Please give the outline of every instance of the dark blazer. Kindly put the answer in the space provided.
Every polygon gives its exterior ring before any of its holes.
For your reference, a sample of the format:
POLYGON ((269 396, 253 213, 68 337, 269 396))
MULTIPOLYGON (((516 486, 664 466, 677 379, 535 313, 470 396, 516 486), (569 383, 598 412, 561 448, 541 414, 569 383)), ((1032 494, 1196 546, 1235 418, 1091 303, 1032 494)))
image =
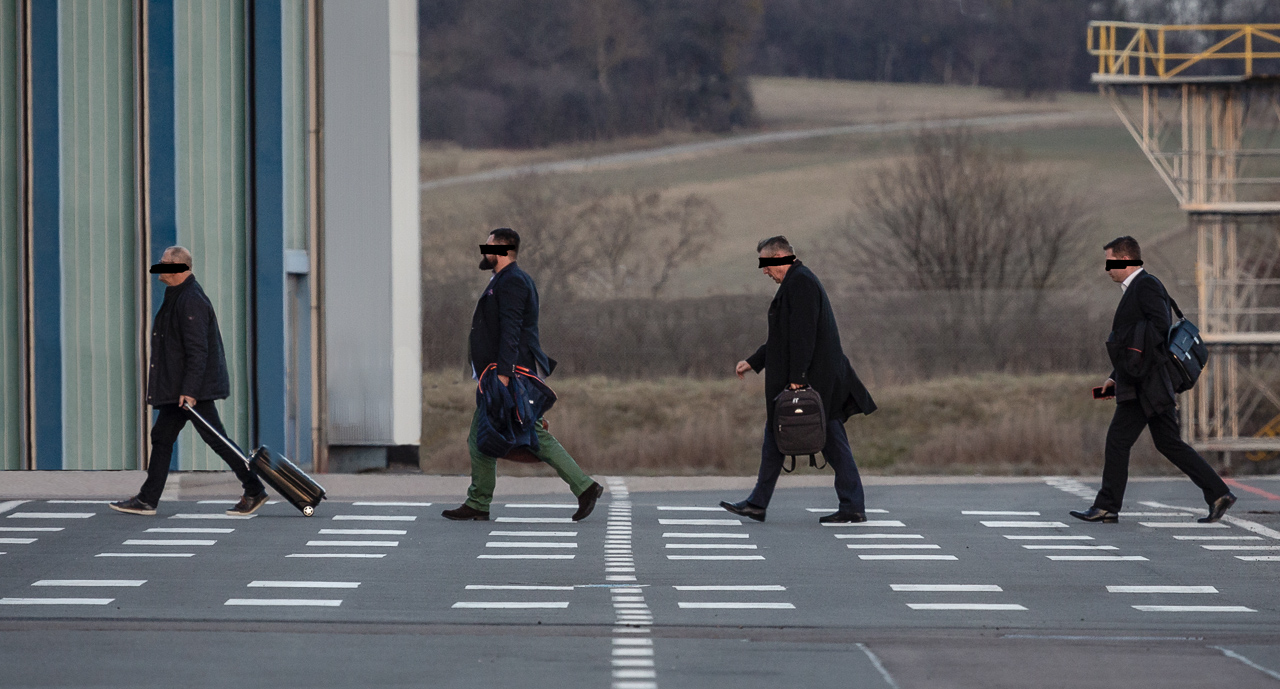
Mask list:
POLYGON ((817 277, 799 260, 791 266, 776 293, 768 311, 768 339, 747 361, 755 372, 765 369, 765 396, 770 419, 773 412, 773 399, 791 383, 808 384, 822 396, 828 419, 846 421, 854 413, 871 414, 877 407, 844 354, 836 322, 827 294, 817 277))
POLYGON ((180 285, 167 287, 160 307, 154 319, 151 344, 150 366, 148 374, 147 400, 150 405, 176 404, 180 395, 190 396, 199 401, 226 399, 230 393, 230 383, 222 339, 212 304, 192 275, 180 285))
POLYGON ((1158 278, 1144 270, 1133 279, 1118 304, 1107 344, 1108 352, 1114 367, 1109 377, 1117 382, 1115 392, 1117 403, 1139 401, 1148 417, 1176 406, 1176 397, 1166 364, 1168 357, 1166 340, 1171 323, 1170 302, 1166 289, 1158 278))
POLYGON ((550 375, 557 363, 541 350, 538 327, 539 301, 536 286, 532 278, 513 263, 492 277, 479 300, 473 315, 469 346, 471 362, 477 375, 492 363, 497 363, 497 373, 512 376, 517 365, 539 375, 550 375))

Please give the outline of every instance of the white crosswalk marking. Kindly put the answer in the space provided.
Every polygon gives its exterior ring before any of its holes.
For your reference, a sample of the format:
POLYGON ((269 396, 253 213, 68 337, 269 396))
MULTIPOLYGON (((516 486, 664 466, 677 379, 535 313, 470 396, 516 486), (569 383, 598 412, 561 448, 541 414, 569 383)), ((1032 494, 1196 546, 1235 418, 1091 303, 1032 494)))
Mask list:
POLYGON ((1025 535, 1003 534, 1003 538, 1011 540, 1027 540, 1050 541, 1081 540, 1094 540, 1093 536, 1081 535, 1025 535))
POLYGON ((569 605, 568 601, 555 602, 535 601, 480 601, 478 602, 456 602, 451 607, 457 609, 566 609, 569 605))
POLYGON ((891 584, 891 590, 898 592, 1003 592, 1002 588, 998 585, 978 584, 891 584))
POLYGON ((905 527, 904 522, 897 520, 868 520, 868 521, 857 523, 848 522, 836 523, 822 523, 822 527, 855 528, 859 529, 866 528, 890 528, 905 527))
POLYGON ((1189 522, 1148 522, 1144 521, 1139 523, 1141 526, 1153 528, 1169 528, 1192 529, 1223 529, 1230 528, 1228 525, 1220 522, 1207 523, 1189 522))
POLYGON ((490 532, 488 536, 495 537, 544 537, 548 538, 561 537, 577 537, 578 531, 522 531, 496 530, 490 532))
POLYGON ((547 508, 552 509, 576 509, 579 505, 572 503, 514 503, 505 505, 506 508, 527 509, 547 508))
POLYGON ((1214 606, 1210 605, 1132 605, 1134 609, 1146 612, 1195 612, 1199 613, 1216 612, 1232 612, 1253 613, 1258 611, 1245 606, 1231 605, 1214 606))
POLYGON ((1109 593, 1131 594, 1146 593, 1193 594, 1213 594, 1220 593, 1215 586, 1195 585, 1108 585, 1106 588, 1109 593))
POLYGON ((847 549, 940 549, 942 546, 935 544, 883 544, 879 543, 873 544, 856 543, 846 544, 847 549))
POLYGON ((169 528, 158 527, 145 529, 147 533, 169 533, 192 534, 228 534, 234 532, 235 528, 181 528, 183 527, 169 528))
POLYGON ((700 532, 666 532, 662 534, 662 538, 720 538, 743 539, 749 538, 749 534, 745 533, 700 532))
POLYGON ((1047 555, 1048 560, 1059 561, 1081 561, 1096 562, 1119 561, 1148 561, 1148 557, 1140 556, 1100 555, 1047 555))
POLYGON ((154 546, 211 546, 216 544, 218 540, 210 539, 127 539, 122 545, 132 545, 137 546, 141 545, 154 546))
POLYGON ((252 581, 246 586, 250 588, 310 588, 333 589, 354 589, 359 587, 360 582, 314 581, 252 581))
POLYGON ((386 554, 374 553, 296 553, 287 555, 286 558, 304 558, 327 559, 375 559, 384 558, 386 554))
POLYGON ((658 519, 659 525, 676 526, 738 526, 742 525, 741 520, 737 519, 658 519))
POLYGON ((780 585, 674 585, 673 589, 680 591, 748 591, 771 592, 778 592, 785 591, 787 587, 780 585))
POLYGON ((793 604, 785 602, 678 602, 678 608, 684 609, 796 609, 793 604))
MULTIPOLYGON (((1200 545, 1203 549, 1215 551, 1273 551, 1280 550, 1280 546, 1260 545, 1200 545)), ((0 542, 4 542, 1 538, 0 542)))
POLYGON ((5 598, 0 598, 0 605, 108 605, 114 601, 114 598, 33 598, 7 597, 5 598))
POLYGON ((256 514, 250 515, 230 515, 219 513, 179 513, 169 517, 169 519, 182 519, 186 520, 190 519, 207 520, 246 520, 255 518, 260 516, 256 514))
POLYGON ((741 549, 754 550, 758 547, 753 544, 729 544, 707 543, 667 543, 664 548, 671 549, 741 549))
POLYGON ((59 532, 66 529, 63 527, 0 527, 0 532, 15 533, 49 532, 59 532))
POLYGON ((133 558, 183 558, 194 557, 194 553, 153 552, 149 553, 144 552, 134 553, 108 552, 96 554, 95 557, 110 557, 133 558))
POLYGON ((96 513, 53 512, 52 512, 14 512, 6 517, 12 519, 87 519, 93 517, 96 513))
POLYGON ((1194 535, 1183 535, 1179 534, 1172 537, 1177 540, 1200 541, 1256 541, 1265 540, 1260 536, 1238 536, 1194 535))
POLYGON ((43 587, 139 587, 146 583, 146 580, 40 580, 33 583, 32 586, 43 587))
POLYGON ((434 503, 428 502, 408 502, 386 501, 358 501, 352 503, 352 506, 370 506, 393 507, 430 507, 434 503))
POLYGON ((33 543, 37 541, 37 538, 20 538, 4 537, 0 539, 0 544, 13 545, 24 545, 33 543))
POLYGON ((690 560, 713 561, 746 561, 765 560, 764 556, 758 555, 666 555, 667 560, 690 560))
POLYGON ((567 517, 562 518, 554 517, 497 517, 494 521, 501 523, 526 523, 535 524, 558 523, 570 524, 574 523, 571 518, 567 517))
POLYGON ((575 587, 571 586, 541 585, 492 585, 470 584, 465 587, 468 590, 545 590, 568 591, 573 591, 575 587))
POLYGON ((490 548, 561 548, 566 549, 579 547, 576 542, 543 542, 527 541, 517 542, 492 541, 486 542, 485 547, 490 548))
POLYGON ((1039 516, 1042 514, 1038 511, 1010 511, 988 510, 963 510, 960 514, 968 516, 1039 516))
POLYGON ((560 559, 567 560, 575 559, 576 556, 572 554, 482 554, 477 556, 477 559, 529 559, 556 560, 560 559))
POLYGON ((991 520, 987 521, 980 521, 981 525, 991 528, 1069 528, 1067 524, 1059 521, 1010 521, 991 520))
POLYGON ((339 607, 343 600, 323 599, 249 599, 233 598, 228 600, 223 604, 229 606, 274 606, 297 607, 339 607))
POLYGON ((307 546, 328 547, 332 546, 337 547, 397 547, 400 541, 378 540, 309 540, 306 544, 307 546))
POLYGON ((1110 551, 1118 550, 1118 547, 1107 545, 1053 545, 1031 544, 1021 545, 1022 548, 1032 550, 1112 550, 1110 551))
POLYGON ((319 535, 407 535, 407 530, 391 529, 319 529, 319 535))
POLYGON ((987 603, 908 603, 908 607, 914 610, 955 611, 1027 611, 1026 607, 1019 604, 987 603))
POLYGON ((924 561, 958 561, 957 557, 953 555, 893 554, 858 554, 860 560, 909 561, 915 560, 924 561))
POLYGON ((924 539, 923 535, 919 534, 914 534, 875 533, 871 534, 835 534, 835 538, 840 539, 924 539))
POLYGON ((409 515, 334 515, 331 520, 338 521, 407 521, 409 522, 416 521, 417 516, 409 515))

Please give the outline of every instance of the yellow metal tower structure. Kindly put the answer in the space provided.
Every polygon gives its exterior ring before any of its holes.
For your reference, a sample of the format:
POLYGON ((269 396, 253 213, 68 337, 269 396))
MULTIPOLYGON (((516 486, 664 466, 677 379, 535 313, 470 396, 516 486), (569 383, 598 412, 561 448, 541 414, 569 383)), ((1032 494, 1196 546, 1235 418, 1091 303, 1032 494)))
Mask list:
POLYGON ((1099 61, 1092 77, 1188 216, 1197 240, 1197 308, 1195 319, 1210 350, 1210 364, 1199 383, 1182 402, 1183 428, 1188 441, 1199 450, 1220 452, 1228 466, 1235 452, 1256 460, 1280 453, 1280 141, 1280 25, 1157 25, 1122 22, 1092 22, 1088 29, 1088 49, 1099 61))

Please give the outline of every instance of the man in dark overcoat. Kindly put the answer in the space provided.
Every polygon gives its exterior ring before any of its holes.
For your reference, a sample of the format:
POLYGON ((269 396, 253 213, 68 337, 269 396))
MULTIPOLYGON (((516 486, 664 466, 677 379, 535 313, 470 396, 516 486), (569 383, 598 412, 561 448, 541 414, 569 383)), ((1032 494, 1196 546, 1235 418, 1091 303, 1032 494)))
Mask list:
POLYGON ((871 414, 877 407, 845 356, 831 304, 821 282, 809 268, 796 259, 791 245, 783 235, 761 241, 757 248, 763 273, 780 285, 769 308, 767 341, 754 354, 736 364, 735 373, 742 379, 748 370, 765 371, 765 394, 768 419, 763 440, 761 465, 756 486, 748 499, 736 503, 720 502, 726 510, 762 522, 785 460, 773 436, 774 399, 786 389, 813 388, 822 397, 827 419, 826 444, 821 453, 835 471, 835 487, 840 504, 837 512, 819 518, 821 523, 846 523, 866 521, 864 491, 843 424, 853 414, 871 414))
POLYGON ((1167 335, 1171 326, 1170 299, 1161 281, 1143 269, 1140 246, 1134 238, 1125 235, 1105 245, 1106 272, 1122 289, 1107 346, 1114 368, 1102 387, 1104 396, 1116 398, 1116 409, 1107 433, 1102 484, 1091 508, 1084 511, 1070 511, 1071 515, 1084 521, 1112 523, 1118 520, 1127 483, 1130 451, 1144 428, 1149 428, 1156 449, 1200 487, 1210 513, 1199 522, 1217 522, 1236 499, 1223 480, 1195 450, 1182 440, 1176 406, 1176 397, 1168 367, 1167 335))
POLYGON ((110 503, 111 509, 132 514, 154 515, 168 476, 174 444, 190 416, 184 407, 191 407, 212 425, 223 438, 219 438, 197 423, 196 428, 201 437, 230 467, 242 484, 244 494, 227 515, 244 516, 252 514, 268 500, 264 486, 243 460, 237 445, 235 451, 225 444, 226 433, 214 402, 230 395, 230 382, 221 335, 212 304, 191 271, 192 255, 183 246, 166 248, 160 262, 150 269, 167 288, 153 324, 146 400, 157 412, 151 432, 151 449, 147 477, 139 493, 131 499, 110 503))
MULTIPOLYGON (((516 263, 520 245, 520 235, 510 228, 500 228, 493 231, 481 247, 482 257, 479 268, 494 272, 473 313, 469 347, 473 376, 478 377, 491 365, 496 366, 497 379, 506 387, 513 376, 522 374, 517 369, 539 377, 549 375, 557 364, 541 350, 538 327, 539 303, 535 282, 516 263)), ((578 522, 590 515, 604 488, 586 474, 550 432, 542 419, 537 419, 536 430, 539 446, 532 454, 534 458, 547 464, 567 483, 578 501, 578 508, 571 518, 578 522)), ((465 503, 457 508, 443 511, 441 515, 450 520, 487 520, 496 483, 496 458, 484 454, 479 448, 477 438, 483 410, 477 405, 468 439, 472 480, 465 503)))

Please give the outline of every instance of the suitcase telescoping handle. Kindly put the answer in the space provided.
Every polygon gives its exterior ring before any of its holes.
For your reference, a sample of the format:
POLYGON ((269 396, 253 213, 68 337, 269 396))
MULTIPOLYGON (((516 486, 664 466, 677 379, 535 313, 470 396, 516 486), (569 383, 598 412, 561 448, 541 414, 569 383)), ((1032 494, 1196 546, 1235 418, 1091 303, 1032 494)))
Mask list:
POLYGON ((216 430, 213 426, 189 405, 184 403, 180 406, 194 418, 194 420, 219 439, 241 459, 245 463, 246 467, 252 468, 249 460, 238 447, 222 434, 216 430))

